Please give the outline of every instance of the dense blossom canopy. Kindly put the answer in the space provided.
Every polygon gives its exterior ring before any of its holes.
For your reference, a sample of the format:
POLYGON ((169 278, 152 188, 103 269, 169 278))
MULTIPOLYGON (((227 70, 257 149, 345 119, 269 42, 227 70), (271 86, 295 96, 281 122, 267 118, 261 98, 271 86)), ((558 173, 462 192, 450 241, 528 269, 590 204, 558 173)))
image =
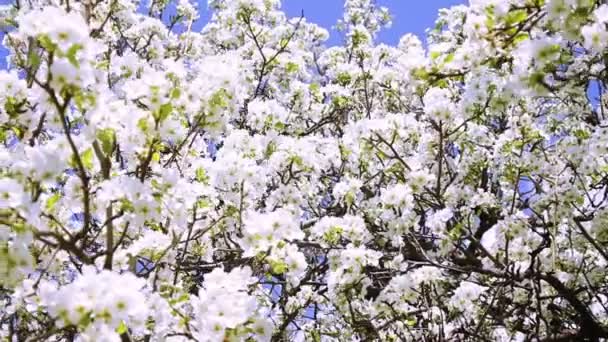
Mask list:
POLYGON ((186 0, 18 0, 0 9, 8 67, 0 72, 0 338, 9 341, 434 341, 538 341, 608 339, 608 95, 608 5, 599 0, 477 0, 441 11, 425 46, 413 35, 404 35, 396 47, 374 43, 378 32, 390 23, 390 14, 371 0, 346 0, 338 27, 344 38, 340 46, 326 47, 327 31, 303 18, 288 18, 280 9, 280 0, 208 0, 214 15, 199 33, 192 28, 199 16, 195 5, 186 0))

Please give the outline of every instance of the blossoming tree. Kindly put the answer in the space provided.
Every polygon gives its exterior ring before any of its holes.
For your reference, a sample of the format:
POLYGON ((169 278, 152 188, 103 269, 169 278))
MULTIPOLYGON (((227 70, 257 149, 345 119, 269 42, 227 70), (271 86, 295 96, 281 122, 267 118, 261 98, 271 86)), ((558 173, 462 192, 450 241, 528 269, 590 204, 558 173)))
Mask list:
POLYGON ((608 337, 608 96, 608 6, 599 0, 470 0, 470 4, 441 11, 425 48, 415 36, 405 35, 396 47, 375 43, 376 34, 391 21, 388 12, 370 0, 347 0, 338 26, 344 37, 342 46, 326 47, 327 31, 301 18, 286 18, 278 0, 209 0, 214 15, 199 33, 193 29, 198 10, 186 0, 17 0, 0 11, 9 68, 0 72, 0 317, 0 336, 7 341, 353 341, 427 341, 431 340, 526 341, 597 340, 608 337))

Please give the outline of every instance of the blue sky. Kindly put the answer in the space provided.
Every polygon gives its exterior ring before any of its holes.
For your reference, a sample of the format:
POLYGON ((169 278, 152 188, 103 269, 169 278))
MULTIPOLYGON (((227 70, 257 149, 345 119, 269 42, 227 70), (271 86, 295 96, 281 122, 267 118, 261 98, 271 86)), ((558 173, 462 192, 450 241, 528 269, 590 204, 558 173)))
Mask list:
MULTIPOLYGON (((427 28, 432 27, 439 9, 469 2, 466 0, 376 0, 379 5, 388 7, 393 17, 393 24, 391 28, 382 32, 379 36, 379 41, 389 44, 396 44, 405 33, 414 33, 423 39, 427 28)), ((344 0, 282 0, 282 8, 290 17, 299 17, 302 10, 308 21, 318 24, 330 31, 330 39, 328 44, 333 45, 339 43, 341 38, 336 31, 330 30, 341 17, 343 12, 344 0)), ((199 9, 201 13, 201 20, 205 21, 209 16, 205 0, 199 0, 199 9)))
MULTIPOLYGON (((377 0, 379 5, 388 7, 393 17, 393 24, 391 28, 381 33, 378 38, 382 42, 389 44, 396 44, 405 33, 414 33, 418 35, 422 38, 426 29, 432 27, 439 9, 469 2, 466 0, 377 0)), ((331 28, 342 15, 343 9, 343 0, 282 0, 283 8, 289 16, 298 16, 303 9, 308 21, 316 23, 328 29, 331 28)), ((340 37, 336 37, 336 32, 331 30, 330 44, 335 43, 340 41, 340 37)))
MULTIPOLYGON (((378 4, 389 8, 393 17, 393 26, 379 35, 379 41, 391 44, 396 44, 401 36, 406 33, 414 33, 423 38, 425 29, 432 26, 437 14, 438 9, 468 2, 467 0, 377 0, 378 4)), ((343 0, 282 0, 282 7, 289 16, 299 16, 303 9, 308 21, 316 23, 328 29, 332 27, 342 15, 343 7, 343 0)), ((209 17, 207 6, 207 0, 199 0, 199 7, 203 21, 209 17)), ((331 31, 330 44, 334 44, 339 42, 340 38, 335 31, 331 31)), ((13 3, 14 0, 0 0, 0 4, 6 4, 13 3)))
MULTIPOLYGON (((425 30, 433 25, 438 9, 469 2, 465 0, 377 0, 378 4, 388 7, 393 17, 393 24, 391 28, 380 33, 378 38, 380 42, 395 45, 405 33, 416 33, 424 42, 425 30)), ((298 17, 303 9, 307 21, 316 23, 330 31, 329 45, 334 45, 340 43, 341 37, 336 31, 331 29, 342 15, 343 7, 343 0, 282 0, 282 7, 289 16, 298 17)), ((199 0, 199 9, 201 13, 201 24, 210 17, 207 7, 207 0, 199 0)), ((5 67, 5 51, 0 50, 0 67, 5 67)), ((14 0, 0 0, 0 4, 9 4, 14 0)))

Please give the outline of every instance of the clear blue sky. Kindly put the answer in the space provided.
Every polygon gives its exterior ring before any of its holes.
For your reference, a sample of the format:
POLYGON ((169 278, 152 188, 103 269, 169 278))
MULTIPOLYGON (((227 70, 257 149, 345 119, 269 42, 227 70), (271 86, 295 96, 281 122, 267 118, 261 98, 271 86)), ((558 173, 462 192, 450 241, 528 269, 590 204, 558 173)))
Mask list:
MULTIPOLYGON (((390 29, 383 31, 379 36, 379 40, 388 44, 396 44, 405 33, 414 33, 423 39, 425 30, 433 25, 438 9, 469 2, 466 0, 377 0, 379 5, 388 7, 393 17, 393 23, 390 29)), ((298 16, 303 9, 307 21, 316 23, 328 29, 332 27, 342 15, 343 9, 343 0, 282 0, 282 5, 287 14, 291 16, 298 16)), ((340 38, 335 31, 330 31, 330 44, 339 42, 340 38)))
MULTIPOLYGON (((379 5, 388 7, 393 17, 393 24, 391 28, 382 32, 379 36, 379 41, 389 44, 396 44, 405 33, 414 33, 423 39, 427 28, 432 27, 439 9, 469 2, 465 0, 376 0, 379 5)), ((330 39, 328 44, 333 45, 339 43, 341 38, 336 31, 330 30, 341 17, 343 12, 344 0, 282 0, 282 9, 291 17, 299 17, 302 10, 308 21, 318 24, 330 31, 330 39)), ((199 7, 202 23, 208 19, 207 0, 199 0, 199 7)))

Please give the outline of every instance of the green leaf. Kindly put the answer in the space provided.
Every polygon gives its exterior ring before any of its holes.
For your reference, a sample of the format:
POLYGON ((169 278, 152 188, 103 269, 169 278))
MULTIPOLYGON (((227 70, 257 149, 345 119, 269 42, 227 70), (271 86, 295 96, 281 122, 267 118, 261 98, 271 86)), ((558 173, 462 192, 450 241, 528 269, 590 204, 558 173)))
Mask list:
POLYGON ((339 85, 340 84, 342 86, 347 86, 351 81, 351 75, 345 72, 343 72, 338 74, 336 79, 339 85))
POLYGON ((50 52, 51 52, 55 51, 56 47, 57 47, 47 35, 43 35, 38 38, 38 41, 41 47, 50 52))
POLYGON ((101 143, 102 149, 102 151, 107 155, 105 156, 109 156, 111 155, 114 148, 114 144, 115 134, 114 130, 110 128, 106 128, 101 130, 97 132, 97 137, 101 143))
POLYGON ((32 70, 36 70, 39 66, 41 62, 40 56, 36 53, 35 49, 32 49, 29 51, 27 64, 29 65, 32 70))
POLYGON ((232 205, 229 205, 229 206, 225 208, 225 216, 228 217, 237 217, 235 216, 239 213, 239 209, 236 207, 232 205))
POLYGON ((297 72, 299 69, 299 68, 298 64, 292 62, 288 62, 286 65, 286 72, 290 74, 293 73, 297 72))
POLYGON ((516 45, 528 39, 529 39, 529 34, 525 32, 520 32, 522 33, 518 33, 513 39, 513 43, 516 45))
POLYGON ((179 297, 172 299, 171 299, 168 301, 170 305, 175 305, 179 303, 188 301, 189 300, 189 296, 187 293, 183 293, 185 294, 181 294, 179 297))
POLYGON ((78 44, 74 44, 66 51, 66 56, 69 61, 74 67, 79 68, 79 63, 76 57, 76 53, 77 54, 79 50, 83 49, 82 45, 78 44))
POLYGON ((285 263, 281 261, 271 261, 270 263, 271 269, 273 274, 282 274, 286 272, 288 268, 286 263, 285 263))
POLYGON ((197 201, 197 207, 200 208, 206 208, 211 207, 211 202, 205 199, 201 199, 197 201))
POLYGON ((450 53, 445 57, 444 62, 445 63, 450 63, 454 58, 454 53, 450 53))
POLYGON ((197 168, 195 172, 195 178, 197 182, 206 183, 207 183, 209 179, 204 168, 197 168))
POLYGON ((417 79, 422 80, 426 80, 429 78, 429 74, 426 69, 422 68, 417 68, 412 71, 412 76, 413 76, 417 79))
POLYGON ((102 60, 97 63, 95 67, 98 69, 105 70, 109 70, 110 62, 107 60, 102 60))
POLYGON ((581 129, 576 129, 572 131, 573 135, 579 139, 584 140, 588 139, 591 135, 590 134, 587 130, 581 129))
POLYGON ((311 330, 311 335, 313 342, 321 342, 321 333, 317 330, 313 330, 312 332, 311 330))
POLYGON ((181 94, 181 90, 180 89, 176 87, 171 90, 170 97, 172 99, 177 99, 179 98, 181 94))
POLYGON ((553 57, 557 54, 559 54, 561 50, 561 46, 558 44, 553 44, 541 49, 538 53, 538 58, 542 60, 548 59, 553 57))
POLYGON ((151 160, 155 162, 159 162, 160 160, 160 154, 159 152, 155 152, 152 154, 152 158, 151 160))
POLYGON ((335 244, 340 241, 341 236, 344 231, 342 227, 338 226, 333 226, 323 234, 323 239, 327 242, 331 244, 335 244))
POLYGON ((170 103, 166 103, 162 105, 161 105, 158 111, 158 116, 157 114, 156 118, 158 122, 163 122, 171 113, 173 109, 173 105, 170 103))
POLYGON ((285 128, 286 127, 284 123, 280 122, 276 122, 275 124, 274 122, 274 129, 277 131, 283 131, 285 128))
POLYGON ((75 102, 77 108, 81 111, 85 111, 88 106, 94 106, 96 99, 94 95, 83 91, 81 91, 75 88, 72 89, 72 90, 74 102, 75 102))
POLYGON ((286 38, 282 38, 284 39, 281 39, 279 44, 282 49, 286 47, 287 47, 288 43, 289 45, 289 40, 286 38))
POLYGON ((48 211, 52 211, 57 203, 61 197, 62 196, 58 193, 55 193, 47 199, 45 206, 46 210, 48 211))
POLYGON ((222 88, 216 92, 212 95, 209 101, 209 103, 212 109, 213 110, 221 108, 226 108, 228 105, 227 99, 231 98, 230 97, 230 96, 226 90, 222 88))
POLYGON ((147 132, 149 128, 148 123, 146 119, 147 118, 142 118, 137 121, 137 126, 142 132, 146 133, 147 132))
POLYGON ((154 152, 152 155, 152 161, 157 162, 161 161, 160 160, 160 153, 158 152, 154 152))
POLYGON ((92 148, 90 148, 83 152, 81 156, 81 160, 85 168, 90 170, 91 169, 93 168, 93 161, 94 153, 92 148))
POLYGON ((120 335, 126 333, 127 333, 128 329, 124 321, 121 321, 119 326, 117 327, 116 332, 120 335))
POLYGON ((16 98, 10 96, 6 98, 6 102, 5 103, 4 108, 6 112, 10 118, 16 118, 20 113, 19 109, 20 105, 18 104, 16 98))
POLYGON ((270 142, 267 146, 264 153, 264 157, 267 159, 268 158, 276 151, 277 147, 276 143, 274 142, 270 142))
POLYGON ((342 96, 338 95, 340 96, 334 96, 336 97, 332 98, 332 102, 335 107, 341 109, 339 108, 344 108, 346 107, 348 103, 348 99, 346 97, 342 96))
POLYGON ((526 10, 522 9, 518 9, 518 10, 511 11, 505 15, 505 21, 508 26, 511 26, 519 23, 523 21, 527 18, 528 14, 526 10))

